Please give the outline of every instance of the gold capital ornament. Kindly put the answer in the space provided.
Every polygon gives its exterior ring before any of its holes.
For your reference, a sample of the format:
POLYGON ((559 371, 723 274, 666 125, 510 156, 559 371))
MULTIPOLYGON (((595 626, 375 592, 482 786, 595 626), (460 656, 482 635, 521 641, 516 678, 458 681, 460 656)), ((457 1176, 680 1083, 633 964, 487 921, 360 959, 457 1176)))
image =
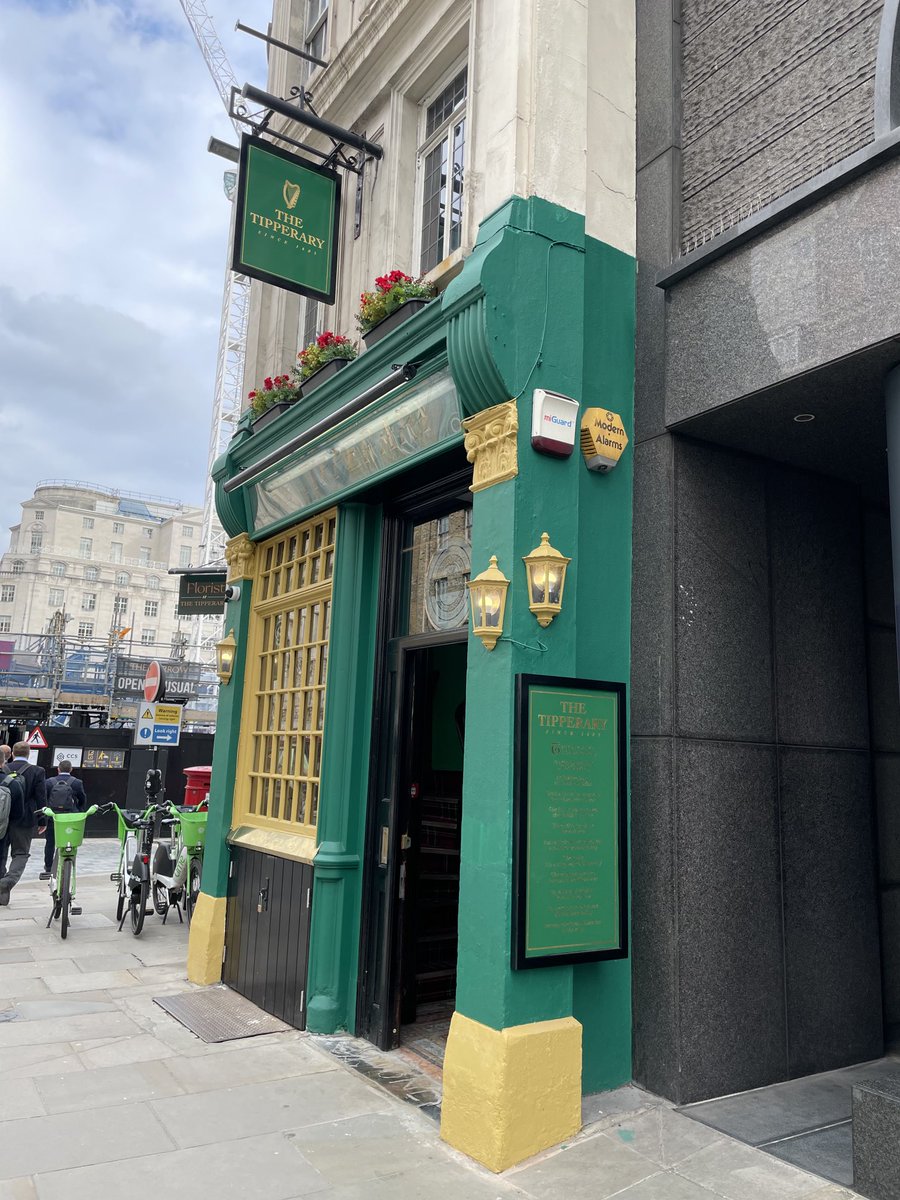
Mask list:
POLYGON ((468 461, 474 463, 473 478, 470 490, 474 492, 515 477, 518 473, 516 436, 518 429, 518 416, 515 401, 509 401, 484 410, 462 421, 465 432, 464 444, 468 461))
POLYGON ((225 551, 226 562, 228 567, 227 578, 231 581, 252 577, 256 546, 250 539, 247 533, 242 533, 226 542, 225 551))

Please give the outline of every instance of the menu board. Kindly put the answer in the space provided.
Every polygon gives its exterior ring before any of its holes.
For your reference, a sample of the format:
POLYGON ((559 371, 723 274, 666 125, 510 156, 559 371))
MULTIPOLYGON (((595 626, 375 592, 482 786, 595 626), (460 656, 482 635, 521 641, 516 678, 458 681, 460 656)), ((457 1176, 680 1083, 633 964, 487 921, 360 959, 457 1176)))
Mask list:
POLYGON ((528 675, 517 678, 517 718, 515 840, 515 897, 513 929, 513 966, 517 969, 573 962, 627 957, 627 858, 626 854, 624 684, 528 675))

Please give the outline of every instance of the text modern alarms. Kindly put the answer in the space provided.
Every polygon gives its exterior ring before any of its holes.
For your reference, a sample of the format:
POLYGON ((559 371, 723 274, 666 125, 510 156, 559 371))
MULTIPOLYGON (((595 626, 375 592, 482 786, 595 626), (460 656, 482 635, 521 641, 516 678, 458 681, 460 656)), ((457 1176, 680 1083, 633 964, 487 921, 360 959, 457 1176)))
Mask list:
POLYGON ((602 408, 587 408, 582 416, 580 442, 586 465, 589 470, 604 473, 613 469, 618 463, 629 441, 620 414, 602 408))
POLYGON ((565 458, 572 454, 578 430, 577 417, 579 405, 576 400, 542 389, 535 389, 533 396, 531 443, 534 449, 545 454, 565 458))

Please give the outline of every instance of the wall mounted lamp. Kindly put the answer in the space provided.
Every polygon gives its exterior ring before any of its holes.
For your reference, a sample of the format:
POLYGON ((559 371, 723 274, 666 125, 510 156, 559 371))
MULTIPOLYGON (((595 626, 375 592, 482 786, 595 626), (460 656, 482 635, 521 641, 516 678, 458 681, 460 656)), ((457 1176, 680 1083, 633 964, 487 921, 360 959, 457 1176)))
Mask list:
POLYGON ((228 685, 232 677, 236 652, 236 643, 233 629, 216 644, 216 672, 222 685, 228 685))
POLYGON ((567 566, 572 561, 550 545, 548 533, 543 532, 539 546, 523 559, 526 571, 530 609, 542 627, 547 627, 561 610, 567 566))
POLYGON ((507 592, 509 581, 497 567, 497 556, 491 555, 489 567, 467 583, 470 595, 472 627, 473 635, 479 638, 487 650, 492 651, 502 634, 507 592))

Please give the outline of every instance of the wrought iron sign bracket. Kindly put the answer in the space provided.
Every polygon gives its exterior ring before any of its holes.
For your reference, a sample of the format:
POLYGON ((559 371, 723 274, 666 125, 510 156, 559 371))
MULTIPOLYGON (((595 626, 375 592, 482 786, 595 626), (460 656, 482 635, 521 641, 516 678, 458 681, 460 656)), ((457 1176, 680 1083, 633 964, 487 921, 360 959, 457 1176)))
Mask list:
POLYGON ((240 102, 241 91, 236 87, 231 87, 228 114, 233 120, 245 125, 258 137, 266 136, 272 140, 284 143, 322 160, 326 166, 333 152, 325 152, 295 139, 285 134, 274 131, 269 126, 274 113, 272 109, 250 113, 246 105, 240 102))
MULTIPOLYGON (((322 158, 331 166, 339 166, 359 174, 361 167, 358 157, 347 155, 344 150, 345 145, 375 160, 383 159, 384 151, 380 144, 370 141, 363 135, 347 129, 317 115, 311 107, 309 95, 300 87, 291 88, 291 96, 295 102, 272 95, 250 84, 245 84, 240 93, 242 98, 261 105, 268 110, 268 121, 274 113, 328 137, 332 143, 332 150, 326 153, 304 145, 284 135, 267 130, 269 135, 302 147, 322 158)), ((238 113, 238 119, 245 120, 246 116, 238 113)))

